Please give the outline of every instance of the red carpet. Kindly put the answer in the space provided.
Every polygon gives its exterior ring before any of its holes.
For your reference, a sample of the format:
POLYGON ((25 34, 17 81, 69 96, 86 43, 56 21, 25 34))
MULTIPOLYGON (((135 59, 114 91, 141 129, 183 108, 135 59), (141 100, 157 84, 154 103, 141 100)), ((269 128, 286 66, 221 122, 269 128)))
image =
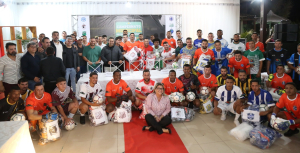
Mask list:
POLYGON ((130 123, 124 123, 125 147, 125 153, 154 153, 152 152, 159 153, 166 153, 170 152, 175 153, 188 153, 188 152, 184 145, 179 136, 172 125, 167 126, 171 129, 172 133, 172 134, 163 133, 162 135, 158 135, 156 131, 152 131, 152 132, 146 130, 142 131, 143 126, 147 125, 146 121, 138 118, 139 114, 139 111, 135 111, 131 112, 133 113, 132 119, 130 123))

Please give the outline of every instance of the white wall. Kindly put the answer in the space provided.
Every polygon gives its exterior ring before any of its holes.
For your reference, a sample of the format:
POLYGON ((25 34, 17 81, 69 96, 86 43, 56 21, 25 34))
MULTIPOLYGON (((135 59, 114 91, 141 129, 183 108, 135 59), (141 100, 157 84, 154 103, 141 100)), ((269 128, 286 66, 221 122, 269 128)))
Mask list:
POLYGON ((111 1, 89 1, 83 2, 79 0, 70 0, 62 2, 58 0, 54 0, 50 2, 31 0, 20 0, 14 4, 8 5, 9 9, 5 8, 4 11, 8 15, 3 18, 3 15, 0 9, 0 26, 2 25, 37 26, 37 34, 44 32, 47 36, 51 36, 51 32, 55 30, 60 32, 67 31, 67 33, 71 33, 72 29, 71 22, 71 15, 116 15, 147 14, 151 15, 168 14, 182 14, 182 29, 183 37, 192 37, 193 39, 197 38, 196 33, 197 29, 203 29, 203 37, 206 38, 208 33, 213 32, 216 36, 216 32, 219 28, 223 30, 225 39, 229 40, 233 35, 235 33, 239 32, 240 4, 239 0, 190 0, 183 2, 180 0, 167 0, 170 2, 157 2, 149 0, 131 1, 131 7, 125 7, 127 0, 111 1))

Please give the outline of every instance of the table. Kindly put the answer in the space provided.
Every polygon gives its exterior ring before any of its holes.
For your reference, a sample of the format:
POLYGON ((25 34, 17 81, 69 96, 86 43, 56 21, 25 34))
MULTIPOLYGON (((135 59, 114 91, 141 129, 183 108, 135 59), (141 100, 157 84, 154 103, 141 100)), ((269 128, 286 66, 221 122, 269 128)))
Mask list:
POLYGON ((35 151, 31 138, 29 131, 28 121, 3 121, 5 122, 0 122, 0 153, 25 153, 35 153, 35 151))
MULTIPOLYGON (((126 82, 129 86, 134 94, 136 93, 134 92, 137 84, 143 77, 142 75, 143 71, 134 71, 132 72, 122 72, 121 77, 122 75, 122 79, 126 81, 126 82)), ((161 82, 164 78, 168 77, 169 73, 169 72, 168 68, 167 70, 160 70, 162 71, 154 70, 150 70, 151 78, 152 80, 156 80, 157 82, 161 82)), ((113 79, 112 76, 112 72, 108 72, 104 73, 98 73, 98 82, 105 91, 106 87, 107 83, 113 79)), ((79 101, 80 99, 80 97, 78 97, 80 91, 80 87, 82 83, 90 81, 89 80, 89 73, 86 73, 82 75, 78 81, 76 87, 76 95, 78 99, 79 101)), ((183 69, 177 69, 176 72, 176 77, 178 78, 179 76, 183 74, 183 69)))

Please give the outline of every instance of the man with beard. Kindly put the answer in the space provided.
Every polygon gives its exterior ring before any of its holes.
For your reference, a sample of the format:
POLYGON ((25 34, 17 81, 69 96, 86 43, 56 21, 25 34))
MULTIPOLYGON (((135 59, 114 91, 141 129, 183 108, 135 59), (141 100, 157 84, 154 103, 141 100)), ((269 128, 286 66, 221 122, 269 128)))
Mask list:
MULTIPOLYGON (((276 39, 274 44, 275 48, 272 48, 274 49, 268 51, 267 60, 267 73, 270 74, 275 73, 277 68, 277 65, 287 65, 288 56, 288 51, 286 49, 282 48, 282 41, 278 39, 276 39)), ((289 73, 288 71, 287 73, 289 73)))
POLYGON ((198 28, 197 33, 198 38, 194 40, 194 46, 198 48, 201 48, 202 46, 202 42, 204 39, 202 37, 202 31, 203 30, 199 29, 198 28))
POLYGON ((40 57, 40 59, 46 58, 44 57, 47 57, 46 53, 46 49, 51 46, 51 43, 49 38, 48 37, 44 37, 42 40, 42 46, 38 48, 38 52, 35 53, 40 57))
POLYGON ((52 41, 50 42, 52 47, 54 48, 54 56, 55 56, 62 59, 63 47, 64 45, 62 41, 59 41, 59 35, 58 31, 53 31, 52 34, 52 41))
POLYGON ((143 34, 141 32, 139 35, 139 40, 136 41, 138 49, 139 48, 143 48, 144 42, 143 34))
POLYGON ((168 69, 172 68, 172 65, 174 61, 172 61, 176 58, 175 55, 175 49, 170 47, 168 43, 169 42, 164 42, 163 44, 164 50, 161 54, 162 58, 163 56, 163 60, 164 64, 163 62, 164 67, 168 68, 168 69))
POLYGON ((239 42, 240 37, 239 34, 234 34, 234 38, 233 39, 234 41, 229 44, 227 48, 231 49, 233 53, 234 52, 237 50, 244 51, 245 51, 246 47, 244 46, 246 45, 241 42, 239 42))
POLYGON ((284 66, 279 64, 276 69, 277 73, 275 73, 273 74, 274 78, 273 79, 269 79, 269 81, 267 81, 267 87, 272 88, 281 89, 285 89, 285 87, 286 83, 291 82, 293 82, 291 77, 285 73, 284 66))
POLYGON ((193 60, 193 65, 196 65, 198 61, 202 54, 206 55, 209 59, 208 60, 212 61, 212 64, 215 59, 214 52, 210 49, 208 49, 208 41, 205 39, 203 39, 202 42, 201 46, 203 47, 197 49, 195 52, 193 60))
POLYGON ((145 105, 145 101, 148 95, 153 92, 154 87, 157 81, 150 79, 150 71, 147 69, 146 68, 143 72, 143 79, 138 82, 135 91, 136 97, 135 106, 136 106, 141 110, 144 103, 145 105))
POLYGON ((235 51, 234 53, 234 57, 230 58, 229 61, 228 67, 230 68, 230 72, 232 76, 233 74, 236 79, 238 76, 238 72, 241 70, 243 70, 247 72, 247 75, 251 74, 250 73, 250 65, 249 60, 245 57, 243 56, 241 51, 235 51))
POLYGON ((178 79, 183 83, 184 89, 184 95, 185 97, 188 92, 192 92, 194 93, 196 97, 194 101, 188 101, 187 99, 185 100, 189 102, 189 105, 188 103, 189 108, 193 108, 193 104, 194 105, 198 108, 200 105, 200 101, 197 93, 195 92, 198 90, 199 90, 200 83, 196 75, 192 74, 191 71, 192 70, 191 65, 187 64, 186 63, 183 67, 183 72, 185 73, 178 77, 178 79))
POLYGON ((28 80, 26 78, 22 78, 18 80, 18 85, 20 89, 20 96, 23 101, 26 102, 26 100, 31 93, 33 92, 32 90, 28 88, 28 80))
POLYGON ((222 66, 221 69, 221 74, 217 76, 217 80, 218 84, 219 87, 223 85, 225 85, 227 77, 229 77, 229 76, 234 78, 235 79, 232 75, 228 74, 228 71, 226 66, 222 66))
POLYGON ((227 48, 222 48, 222 45, 220 41, 218 40, 216 41, 215 42, 215 48, 213 50, 216 61, 214 65, 212 67, 212 73, 216 75, 216 76, 220 75, 221 71, 221 67, 223 66, 227 67, 228 65, 228 59, 226 58, 227 54, 231 53, 231 50, 227 48))
POLYGON ((17 55, 16 48, 16 44, 9 42, 5 44, 5 46, 7 54, 6 54, 0 58, 0 92, 4 92, 5 94, 5 96, 7 96, 13 86, 17 86, 17 81, 21 78, 20 67, 20 62, 21 56, 17 55))
POLYGON ((223 48, 227 48, 228 44, 228 43, 223 37, 222 39, 223 32, 220 28, 217 32, 217 40, 221 42, 221 47, 223 48))
MULTIPOLYGON (((21 67, 22 73, 23 73, 25 78, 28 79, 28 88, 32 90, 34 89, 34 85, 37 83, 42 82, 41 78, 40 69, 40 63, 41 59, 40 58, 36 53, 36 43, 32 42, 31 42, 27 44, 27 50, 28 50, 25 55, 21 58, 21 67)), ((50 39, 46 40, 47 37, 44 38, 44 42, 49 41, 49 45, 50 43, 50 39)))
POLYGON ((241 69, 238 73, 238 77, 235 80, 235 85, 239 87, 240 87, 240 88, 245 96, 243 97, 247 98, 250 92, 251 90, 252 92, 251 85, 251 79, 247 78, 247 76, 246 71, 242 70, 241 69))
MULTIPOLYGON (((263 43, 258 41, 258 34, 255 32, 253 32, 251 36, 251 37, 255 44, 255 48, 259 49, 261 52, 265 52, 264 48, 264 44, 263 43)), ((249 50, 250 49, 249 42, 247 42, 246 45, 246 50, 249 50)))
MULTIPOLYGON (((174 92, 179 92, 183 94, 184 94, 184 90, 183 83, 177 78, 176 77, 176 71, 174 70, 170 70, 169 73, 169 77, 165 78, 162 80, 162 84, 164 85, 165 90, 165 94, 168 95, 169 95, 174 92)), ((179 103, 177 103, 181 106, 187 107, 186 106, 188 105, 187 101, 183 101, 179 103)))
POLYGON ((98 71, 100 74, 101 70, 100 66, 101 56, 101 48, 98 46, 96 46, 96 42, 95 38, 91 38, 90 40, 90 44, 89 46, 85 46, 83 50, 83 54, 82 56, 84 61, 85 61, 90 65, 88 69, 87 71, 98 71), (90 68, 91 65, 92 68, 90 68))

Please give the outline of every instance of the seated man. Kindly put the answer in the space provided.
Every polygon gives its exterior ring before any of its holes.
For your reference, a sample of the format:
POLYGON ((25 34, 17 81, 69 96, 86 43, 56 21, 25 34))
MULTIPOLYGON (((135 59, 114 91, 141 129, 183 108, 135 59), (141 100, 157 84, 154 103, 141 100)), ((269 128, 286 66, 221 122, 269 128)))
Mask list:
POLYGON ((91 74, 90 72, 89 82, 85 82, 85 83, 81 85, 80 89, 79 96, 82 102, 79 106, 80 114, 81 114, 80 119, 80 124, 85 124, 85 114, 88 110, 90 105, 91 106, 100 106, 100 104, 94 103, 93 102, 93 97, 98 94, 103 96, 104 93, 100 85, 99 83, 98 85, 98 75, 96 72, 92 72, 91 74))
POLYGON ((117 70, 113 72, 113 78, 111 81, 110 80, 106 86, 106 90, 105 95, 106 99, 107 111, 109 113, 113 111, 115 107, 115 106, 119 107, 122 101, 126 101, 131 100, 131 101, 134 105, 135 101, 135 99, 130 88, 125 81, 121 79, 121 71, 117 70), (123 94, 123 91, 127 92, 127 94, 123 94))
POLYGON ((27 98, 33 91, 28 88, 28 80, 26 78, 22 78, 18 80, 18 85, 20 89, 20 96, 25 103, 27 98))
POLYGON ((21 112, 19 113, 24 113, 24 103, 22 99, 20 97, 20 88, 16 86, 12 87, 7 97, 8 98, 1 99, 0 102, 0 121, 10 121, 11 116, 16 113, 21 112))
POLYGON ((51 95, 52 97, 53 102, 53 106, 57 106, 56 107, 58 111, 61 115, 64 120, 65 125, 66 124, 70 122, 77 111, 79 107, 79 105, 74 93, 73 92, 69 86, 67 86, 67 83, 65 78, 61 77, 59 77, 56 82, 56 86, 57 86, 53 91, 51 95), (69 116, 66 116, 67 115, 69 116))
POLYGON ((278 73, 274 73, 273 76, 274 76, 273 79, 269 76, 269 81, 267 81, 267 87, 272 88, 281 89, 285 89, 285 84, 289 82, 293 82, 293 81, 289 75, 285 74, 285 70, 283 65, 279 64, 278 66, 277 64, 276 71, 278 73))
MULTIPOLYGON (((241 69, 238 73, 238 78, 235 78, 235 85, 239 87, 241 89, 245 99, 247 98, 249 94, 252 89, 251 88, 251 79, 248 79, 247 76, 246 71, 242 70, 241 69)), ((244 103, 244 99, 243 98, 242 103, 244 103)))
POLYGON ((243 113, 243 109, 244 109, 251 105, 259 105, 264 104, 268 106, 269 108, 269 110, 260 112, 259 116, 260 115, 261 116, 260 121, 263 122, 268 121, 267 115, 272 113, 274 108, 275 104, 271 95, 269 92, 260 88, 259 80, 254 79, 254 80, 251 81, 251 86, 252 90, 249 95, 247 104, 240 108, 243 113))
POLYGON ((300 128, 300 95, 298 92, 297 94, 296 84, 295 84, 291 82, 287 82, 285 86, 286 91, 280 98, 278 104, 277 102, 275 107, 274 107, 272 115, 270 113, 268 116, 271 121, 271 126, 273 121, 276 117, 277 117, 288 120, 286 124, 286 122, 281 123, 289 126, 289 130, 285 133, 283 134, 288 137, 289 137, 300 132, 299 131, 297 128, 300 128), (285 106, 286 110, 285 111, 281 111, 285 106))
POLYGON ((217 79, 218 85, 219 87, 223 85, 225 85, 225 83, 228 76, 229 78, 229 76, 234 78, 235 79, 232 75, 228 74, 228 70, 226 66, 222 66, 221 69, 221 74, 216 77, 217 79))
POLYGON ((214 97, 216 94, 217 89, 218 85, 216 77, 214 74, 211 74, 211 67, 210 65, 206 65, 204 69, 204 74, 198 77, 199 82, 200 80, 200 85, 201 89, 203 87, 208 87, 208 90, 212 97, 214 97))
POLYGON ((193 104, 197 107, 201 106, 200 105, 200 101, 197 93, 195 92, 199 89, 200 83, 196 75, 192 74, 191 72, 192 70, 191 65, 187 64, 186 63, 183 67, 184 74, 178 77, 179 80, 183 83, 184 89, 184 95, 185 97, 187 93, 191 91, 192 92, 194 93, 196 97, 194 101, 188 101, 187 99, 185 100, 189 102, 189 107, 192 108, 193 108, 193 104))
MULTIPOLYGON (((30 122, 30 131, 32 132, 36 131, 36 124, 41 121, 41 119, 46 117, 46 114, 50 112, 57 113, 56 107, 52 106, 52 99, 50 94, 46 92, 44 92, 44 87, 42 83, 36 83, 34 87, 34 92, 26 99, 26 103, 25 107, 28 118, 28 119, 30 122)), ((43 127, 38 127, 41 128, 43 127)))
POLYGON ((157 81, 150 79, 150 71, 147 69, 146 68, 143 72, 143 79, 138 82, 135 91, 136 97, 135 106, 136 106, 140 109, 142 109, 143 104, 145 104, 145 101, 148 95, 153 92, 154 87, 157 81))
POLYGON ((241 104, 240 98, 241 99, 244 97, 240 88, 234 85, 234 79, 231 77, 227 77, 226 82, 226 84, 218 88, 216 95, 214 99, 214 115, 221 115, 221 118, 220 118, 223 122, 226 118, 226 113, 229 111, 234 114, 236 114, 235 117, 234 122, 236 125, 237 126, 240 124, 238 120, 240 116, 241 104))
POLYGON ((165 68, 166 66, 169 70, 171 68, 174 61, 172 60, 176 59, 175 53, 175 49, 170 47, 168 43, 169 42, 164 42, 163 45, 164 49, 162 53, 161 54, 164 63, 163 64, 165 68))
MULTIPOLYGON (((165 90, 165 94, 168 95, 169 95, 174 92, 179 92, 183 94, 184 94, 184 88, 182 82, 178 79, 176 77, 176 71, 174 70, 170 70, 169 73, 169 77, 163 79, 162 82, 164 86, 165 90)), ((188 103, 185 101, 183 101, 178 104, 181 106, 187 106, 188 103)))

